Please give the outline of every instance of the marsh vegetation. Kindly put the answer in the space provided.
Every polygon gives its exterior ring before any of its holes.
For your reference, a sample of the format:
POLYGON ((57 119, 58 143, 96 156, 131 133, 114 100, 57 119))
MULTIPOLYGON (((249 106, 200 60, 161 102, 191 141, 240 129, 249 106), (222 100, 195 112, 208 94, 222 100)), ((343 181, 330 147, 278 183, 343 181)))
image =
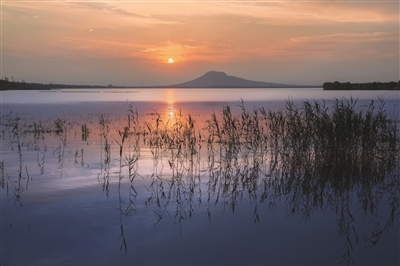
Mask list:
POLYGON ((308 221, 315 212, 330 210, 335 214, 337 236, 342 240, 341 248, 335 251, 340 253, 339 263, 353 263, 352 252, 360 247, 376 245, 383 234, 399 227, 400 207, 399 158, 399 118, 386 109, 384 100, 371 101, 366 104, 360 104, 355 100, 338 99, 331 103, 304 101, 299 105, 289 100, 280 111, 254 107, 250 112, 242 101, 238 103, 239 112, 235 113, 229 105, 224 106, 220 112, 212 112, 207 118, 196 120, 192 114, 161 114, 154 111, 142 117, 131 104, 125 115, 116 117, 111 114, 97 114, 73 121, 63 118, 35 121, 14 113, 5 114, 1 116, 3 152, 3 160, 0 164, 1 186, 9 199, 13 199, 17 205, 23 206, 23 198, 30 182, 41 182, 39 177, 48 174, 61 178, 78 167, 95 171, 99 189, 107 199, 113 191, 118 194, 118 217, 120 233, 120 249, 128 252, 124 217, 137 215, 143 205, 152 212, 153 224, 159 224, 166 216, 178 225, 180 234, 184 234, 184 223, 194 217, 205 214, 211 223, 214 215, 221 210, 235 212, 237 207, 246 201, 252 210, 251 220, 262 225, 261 211, 274 211, 283 203, 287 217, 301 216, 303 221, 308 221), (145 195, 145 201, 137 201, 140 193, 145 195), (140 184, 145 181, 145 190, 140 184), (89 166, 89 154, 92 158, 89 166))

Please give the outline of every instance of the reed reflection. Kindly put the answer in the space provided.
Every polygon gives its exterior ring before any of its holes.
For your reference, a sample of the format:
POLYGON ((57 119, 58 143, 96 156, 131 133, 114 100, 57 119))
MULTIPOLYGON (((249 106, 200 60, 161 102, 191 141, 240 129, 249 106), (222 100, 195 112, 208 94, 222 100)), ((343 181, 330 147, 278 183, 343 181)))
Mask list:
MULTIPOLYGON (((244 199, 248 200, 256 223, 262 223, 259 212, 265 204, 268 210, 279 208, 276 199, 283 198, 288 217, 301 215, 304 220, 311 219, 313 212, 329 210, 336 214, 338 235, 343 241, 343 247, 340 251, 344 263, 353 263, 352 254, 357 244, 375 245, 384 232, 399 226, 400 185, 399 181, 399 138, 397 124, 387 112, 383 101, 375 102, 360 107, 352 100, 336 100, 330 110, 324 103, 304 101, 300 106, 288 101, 281 111, 273 111, 255 107, 250 113, 243 102, 239 103, 240 114, 234 114, 229 106, 224 106, 220 113, 213 113, 204 124, 194 120, 192 116, 173 113, 173 120, 169 108, 166 115, 155 112, 140 118, 134 106, 130 106, 126 115, 114 118, 103 114, 99 115, 97 125, 78 124, 81 130, 81 140, 90 148, 88 137, 99 139, 99 145, 91 148, 98 151, 96 160, 100 160, 97 178, 105 195, 109 197, 111 184, 117 187, 121 248, 127 252, 128 246, 123 218, 138 213, 138 194, 147 192, 137 189, 137 178, 147 181, 148 199, 143 203, 155 213, 155 224, 159 223, 166 217, 172 217, 182 235, 184 222, 199 213, 205 213, 211 222, 215 206, 220 206, 233 212, 244 199), (152 167, 152 172, 143 172, 141 166, 150 160, 152 167), (362 212, 362 218, 354 212, 355 208, 362 212), (110 170, 116 161, 116 171, 110 170), (386 206, 388 210, 380 210, 381 205, 386 206), (367 231, 362 223, 369 225, 367 231)), ((66 126, 73 123, 64 119, 51 120, 46 126, 40 121, 32 126, 21 123, 19 118, 10 116, 2 121, 6 128, 3 132, 3 139, 9 139, 10 149, 18 150, 19 164, 16 168, 17 176, 10 177, 15 185, 16 200, 20 201, 23 189, 22 182, 24 165, 22 159, 23 148, 32 128, 35 149, 42 151, 37 154, 39 170, 43 175, 45 153, 48 145, 44 143, 45 136, 53 134, 58 138, 53 149, 62 176, 65 165, 64 158, 68 139, 73 137, 66 126)), ((9 160, 1 163, 2 189, 7 185, 9 160)), ((28 169, 25 164, 27 181, 25 188, 27 189, 29 178, 28 169)), ((77 147, 75 162, 80 154, 77 147)), ((81 148, 81 157, 83 165, 83 148, 81 148)))
POLYGON ((33 149, 38 152, 37 153, 37 167, 40 171, 40 175, 44 175, 45 155, 46 155, 47 147, 45 140, 45 135, 51 131, 47 128, 46 129, 45 123, 41 120, 39 118, 38 122, 34 121, 32 125, 29 126, 28 135, 33 134, 33 149))
MULTIPOLYGON (((27 133, 28 127, 26 122, 17 114, 10 113, 4 117, 3 117, 5 121, 3 125, 5 129, 2 134, 8 133, 8 144, 12 152, 16 152, 18 156, 17 178, 11 177, 14 185, 13 192, 15 199, 15 204, 18 204, 19 206, 23 206, 22 199, 22 195, 28 188, 29 181, 30 177, 29 176, 27 167, 25 166, 26 177, 23 177, 23 148, 28 146, 27 142, 25 142, 24 138, 27 133), (24 190, 23 181, 26 180, 26 185, 24 190)), ((7 196, 8 194, 8 182, 10 177, 6 181, 4 177, 4 172, 5 166, 3 161, 1 166, 2 176, 2 183, 7 182, 7 196)), ((2 187, 4 188, 4 184, 2 187)))
POLYGON ((98 181, 102 184, 103 190, 103 194, 104 192, 108 198, 109 192, 109 185, 110 167, 110 163, 111 159, 110 150, 111 147, 108 139, 109 127, 109 122, 102 113, 99 117, 99 122, 100 130, 99 128, 100 142, 100 172, 98 175, 98 181))
MULTIPOLYGON (((153 210, 157 217, 156 224, 162 219, 165 214, 170 215, 168 208, 171 204, 175 204, 174 217, 175 223, 180 224, 180 230, 182 233, 182 221, 187 217, 192 217, 195 206, 194 196, 201 195, 200 185, 200 161, 201 137, 200 132, 196 129, 195 122, 189 115, 186 119, 180 114, 174 116, 174 119, 163 122, 159 116, 154 120, 152 124, 146 123, 149 133, 145 136, 149 138, 150 150, 153 155, 154 171, 151 177, 151 182, 149 189, 151 195, 146 202, 147 205, 157 209, 153 210), (169 168, 168 173, 168 177, 164 180, 159 173, 163 171, 162 157, 167 158, 169 168), (163 190, 166 186, 166 191, 163 190)), ((199 196, 199 202, 202 200, 199 196)))
POLYGON ((58 147, 56 147, 53 151, 53 157, 56 157, 58 160, 59 168, 60 172, 60 176, 61 178, 64 172, 65 172, 64 161, 65 156, 65 151, 67 144, 67 120, 58 118, 54 121, 54 131, 55 135, 59 137, 59 142, 58 147))
MULTIPOLYGON (((284 197, 288 215, 293 216, 300 214, 306 219, 310 219, 312 213, 318 210, 330 209, 337 214, 338 235, 344 239, 342 254, 343 262, 353 263, 351 253, 362 237, 368 245, 375 245, 384 231, 399 224, 399 204, 400 188, 398 180, 399 139, 397 125, 388 115, 380 101, 377 108, 373 102, 358 112, 355 107, 356 102, 336 100, 332 113, 323 104, 305 102, 300 107, 289 102, 283 111, 273 112, 262 109, 255 110, 250 115, 241 103, 242 113, 239 117, 233 115, 229 106, 225 106, 220 117, 214 113, 207 123, 204 141, 207 145, 207 189, 208 199, 207 214, 211 220, 211 206, 221 204, 229 207, 234 213, 236 204, 246 196, 254 203, 254 221, 259 222, 258 205, 267 202, 269 207, 276 208, 275 199, 284 197), (355 207, 355 200, 363 212, 364 222, 370 225, 367 231, 363 231, 362 226, 351 209, 355 207), (378 205, 389 203, 390 211, 384 214, 379 213, 378 205), (386 215, 386 221, 377 218, 386 215)), ((190 185, 191 178, 190 169, 197 169, 200 160, 193 160, 193 154, 201 154, 192 146, 185 146, 190 153, 182 153, 181 146, 170 145, 165 149, 172 154, 169 162, 173 172, 170 187, 158 186, 155 194, 159 203, 159 195, 168 195, 165 199, 170 199, 173 194, 176 200, 176 222, 180 224, 185 215, 193 213, 192 204, 193 186, 190 185), (186 171, 187 183, 183 182, 183 175, 186 171)), ((161 139, 174 139, 169 132, 164 132, 166 137, 161 139)), ((179 131, 186 132, 187 126, 179 127, 179 131)), ((201 178, 198 174, 198 187, 201 188, 201 178)), ((158 221, 165 211, 158 213, 158 221)), ((184 135, 190 142, 190 133, 184 135)))

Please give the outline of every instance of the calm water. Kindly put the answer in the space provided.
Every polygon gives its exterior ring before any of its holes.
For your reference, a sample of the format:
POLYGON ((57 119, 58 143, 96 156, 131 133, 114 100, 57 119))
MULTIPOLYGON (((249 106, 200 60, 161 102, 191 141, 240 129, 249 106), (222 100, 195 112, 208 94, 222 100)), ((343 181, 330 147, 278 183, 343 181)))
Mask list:
MULTIPOLYGON (((372 180, 355 184, 333 184, 317 185, 305 182, 295 183, 319 166, 314 162, 307 166, 303 163, 281 162, 274 168, 270 163, 272 157, 243 151, 232 157, 219 146, 208 145, 204 130, 213 113, 220 117, 224 106, 229 105, 234 115, 240 116, 240 99, 251 114, 256 107, 280 111, 288 98, 299 104, 303 99, 324 101, 330 109, 335 98, 358 99, 357 107, 379 98, 385 99, 387 112, 399 123, 399 93, 394 91, 374 92, 338 92, 315 89, 87 89, 78 90, 63 89, 47 91, 2 92, 1 119, 2 126, 1 159, 1 265, 33 264, 44 265, 131 265, 135 264, 210 265, 293 265, 354 264, 399 265, 399 242, 400 190, 398 164, 389 170, 378 158, 364 175, 372 180), (194 146, 181 142, 182 148, 169 148, 164 137, 156 132, 168 131, 179 139, 187 136, 174 131, 173 125, 179 123, 188 125, 188 113, 195 122, 195 139, 205 138, 194 146), (134 131, 125 139, 124 131, 127 125, 134 131), (128 116, 137 112, 137 121, 128 116), (143 130, 150 132, 146 135, 135 134, 143 130)), ((346 172, 335 168, 333 174, 346 172)))

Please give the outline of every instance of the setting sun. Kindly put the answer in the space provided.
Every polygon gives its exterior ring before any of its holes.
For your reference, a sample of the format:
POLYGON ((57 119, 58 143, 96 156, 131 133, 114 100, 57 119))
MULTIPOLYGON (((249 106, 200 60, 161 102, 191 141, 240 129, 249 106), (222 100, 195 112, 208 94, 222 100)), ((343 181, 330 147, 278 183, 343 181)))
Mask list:
POLYGON ((168 58, 168 62, 169 64, 174 63, 174 59, 172 58, 168 58))

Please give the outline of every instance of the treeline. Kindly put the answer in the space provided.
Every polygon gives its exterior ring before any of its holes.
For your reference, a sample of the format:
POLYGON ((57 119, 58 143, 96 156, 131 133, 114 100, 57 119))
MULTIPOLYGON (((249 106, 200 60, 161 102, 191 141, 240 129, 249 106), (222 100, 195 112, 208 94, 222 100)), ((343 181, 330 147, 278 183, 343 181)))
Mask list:
POLYGON ((97 85, 78 85, 58 84, 50 83, 46 84, 40 83, 33 83, 25 82, 24 80, 20 81, 10 80, 9 78, 5 77, 0 79, 0 89, 1 91, 12 90, 47 90, 59 88, 108 88, 115 87, 111 84, 107 86, 97 85))
POLYGON ((400 81, 398 82, 381 82, 359 83, 353 83, 347 82, 343 83, 336 81, 334 82, 325 82, 323 85, 323 89, 326 90, 399 90, 400 88, 400 81))

